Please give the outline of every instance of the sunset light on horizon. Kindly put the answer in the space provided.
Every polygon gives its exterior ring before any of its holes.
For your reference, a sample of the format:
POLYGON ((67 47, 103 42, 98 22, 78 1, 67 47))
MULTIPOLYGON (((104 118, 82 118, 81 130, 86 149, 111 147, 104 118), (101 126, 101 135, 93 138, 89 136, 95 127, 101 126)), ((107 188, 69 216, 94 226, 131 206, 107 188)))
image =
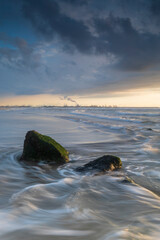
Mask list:
POLYGON ((160 107, 160 93, 157 91, 134 91, 136 92, 131 92, 127 94, 122 93, 120 94, 117 93, 118 96, 114 95, 114 97, 105 97, 105 93, 101 97, 99 96, 93 96, 91 95, 87 97, 88 96, 66 96, 46 94, 33 95, 13 96, 7 96, 3 98, 0 98, 0 106, 89 106, 110 107, 108 106, 114 107, 112 106, 121 107, 160 107))

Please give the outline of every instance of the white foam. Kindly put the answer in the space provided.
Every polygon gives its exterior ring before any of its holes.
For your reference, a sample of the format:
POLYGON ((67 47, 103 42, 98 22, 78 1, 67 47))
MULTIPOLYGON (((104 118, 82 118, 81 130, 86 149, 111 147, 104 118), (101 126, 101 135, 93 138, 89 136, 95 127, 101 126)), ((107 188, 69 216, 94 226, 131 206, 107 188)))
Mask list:
POLYGON ((53 229, 49 228, 41 227, 40 229, 36 229, 35 228, 34 233, 49 236, 49 235, 58 236, 85 236, 89 235, 95 231, 81 230, 64 229, 52 228, 53 229))

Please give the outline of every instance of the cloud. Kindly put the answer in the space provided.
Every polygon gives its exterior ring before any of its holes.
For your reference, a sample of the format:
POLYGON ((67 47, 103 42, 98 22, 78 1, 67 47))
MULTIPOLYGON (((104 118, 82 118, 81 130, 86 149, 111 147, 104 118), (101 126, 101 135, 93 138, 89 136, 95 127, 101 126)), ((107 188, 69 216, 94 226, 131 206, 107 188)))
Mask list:
POLYGON ((62 0, 62 2, 65 2, 69 4, 76 5, 87 5, 89 0, 62 0))
POLYGON ((0 59, 1 77, 3 68, 3 82, 1 92, 3 92, 5 87, 7 93, 13 91, 17 94, 44 93, 63 94, 68 101, 75 101, 69 97, 78 94, 85 94, 104 91, 107 94, 132 88, 142 88, 153 85, 159 87, 160 59, 160 54, 159 9, 160 1, 154 0, 92 0, 19 0, 11 1, 7 0, 4 2, 0 1, 1 26, 4 33, 0 33, 0 59), (13 69, 20 70, 15 72, 13 69), (10 76, 6 71, 10 72, 10 76), (10 79, 14 75, 14 79, 10 79))
POLYGON ((0 50, 0 60, 1 64, 21 70, 25 68, 29 69, 33 69, 37 68, 40 64, 40 54, 36 53, 35 54, 35 49, 27 43, 24 39, 17 37, 10 37, 6 34, 4 33, 0 33, 0 42, 4 44, 6 46, 1 47, 0 50))
POLYGON ((155 66, 160 63, 160 57, 159 53, 160 49, 160 35, 158 34, 146 33, 140 32, 134 28, 129 18, 124 18, 116 17, 111 14, 105 19, 95 19, 95 27, 97 31, 99 40, 97 47, 97 52, 108 54, 109 52, 117 56, 118 60, 117 67, 123 69, 123 70, 134 71, 144 70, 155 66))
POLYGON ((158 0, 152 0, 151 3, 150 10, 153 18, 157 20, 158 22, 160 19, 160 1, 158 0))
MULTIPOLYGON (((32 24, 36 31, 42 35, 46 40, 50 41, 58 37, 63 45, 65 49, 76 49, 81 53, 97 55, 106 55, 107 58, 113 54, 117 60, 115 67, 127 71, 144 71, 145 69, 149 69, 160 64, 160 57, 159 53, 160 49, 160 35, 149 32, 140 31, 133 26, 131 18, 127 17, 117 17, 112 14, 108 14, 105 18, 98 15, 97 17, 92 16, 89 23, 87 25, 83 19, 77 20, 72 17, 61 12, 60 7, 56 1, 52 0, 24 0, 23 11, 26 18, 31 21, 32 24), (93 31, 90 31, 91 26, 93 31)), ((73 4, 77 3, 77 1, 62 0, 62 2, 73 4)), ((120 4, 126 7, 126 1, 122 0, 120 4)), ((130 8, 130 2, 128 2, 129 10, 130 8)), ((154 12, 154 4, 152 8, 154 12)), ((78 2, 83 4, 83 1, 78 2)))
POLYGON ((33 0, 35 1, 29 0, 25 0, 24 3, 23 8, 23 12, 25 17, 30 20, 33 26, 36 30, 39 33, 47 40, 51 40, 54 38, 59 37, 63 43, 64 45, 76 47, 80 52, 89 53, 92 51, 93 43, 92 45, 93 38, 89 30, 86 25, 82 21, 78 21, 71 18, 61 13, 59 5, 53 0, 33 0))

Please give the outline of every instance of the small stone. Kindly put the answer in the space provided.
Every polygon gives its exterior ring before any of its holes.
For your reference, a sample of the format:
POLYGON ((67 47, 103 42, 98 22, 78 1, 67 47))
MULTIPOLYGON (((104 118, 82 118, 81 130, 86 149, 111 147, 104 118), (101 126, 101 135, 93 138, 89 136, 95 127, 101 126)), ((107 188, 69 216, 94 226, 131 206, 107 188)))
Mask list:
POLYGON ((102 172, 111 171, 116 170, 121 168, 122 164, 121 159, 118 157, 110 155, 105 155, 101 157, 90 162, 86 164, 81 167, 76 168, 76 171, 81 172, 91 171, 102 172))
POLYGON ((121 182, 125 184, 134 184, 134 181, 128 177, 126 176, 121 182))
POLYGON ((147 128, 148 131, 153 131, 153 129, 151 128, 147 128))

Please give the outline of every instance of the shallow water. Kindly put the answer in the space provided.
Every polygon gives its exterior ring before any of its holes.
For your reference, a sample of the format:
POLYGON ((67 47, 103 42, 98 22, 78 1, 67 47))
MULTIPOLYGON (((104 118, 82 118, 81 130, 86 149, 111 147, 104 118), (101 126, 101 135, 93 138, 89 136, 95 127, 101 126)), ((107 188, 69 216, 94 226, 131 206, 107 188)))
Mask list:
POLYGON ((70 108, 47 107, 41 108, 19 108, 0 108, 0 210, 0 240, 49 240, 53 239, 60 240, 74 239, 85 240, 111 240, 124 239, 147 240, 160 239, 160 114, 160 108, 154 108, 70 108), (27 131, 34 129, 54 138, 70 151, 70 163, 62 166, 57 169, 42 162, 37 165, 29 165, 21 164, 16 160, 22 152, 24 137, 27 131), (80 175, 73 170, 77 167, 104 154, 113 154, 121 157, 124 166, 120 171, 112 172, 102 176, 80 175), (135 184, 122 182, 127 176, 134 180, 135 184))

